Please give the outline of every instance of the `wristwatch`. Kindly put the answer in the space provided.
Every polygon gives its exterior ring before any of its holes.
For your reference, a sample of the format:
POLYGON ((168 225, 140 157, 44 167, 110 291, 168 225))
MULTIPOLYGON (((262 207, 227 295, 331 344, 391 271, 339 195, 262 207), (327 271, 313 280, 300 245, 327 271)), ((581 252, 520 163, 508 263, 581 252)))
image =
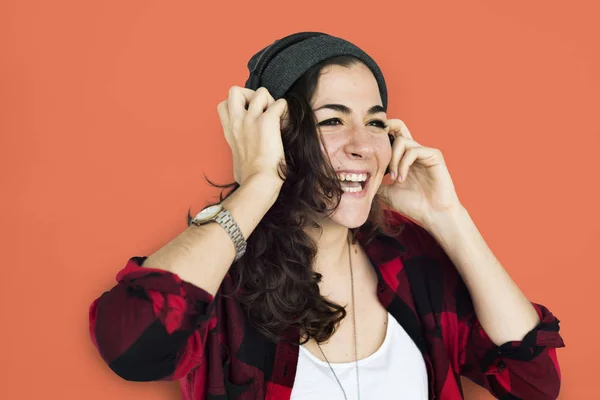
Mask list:
POLYGON ((207 207, 202 210, 193 218, 189 219, 189 211, 188 214, 188 227, 192 224, 200 226, 212 222, 217 222, 223 227, 233 241, 236 251, 235 262, 246 252, 247 243, 239 227, 231 215, 229 211, 220 204, 216 204, 207 207))

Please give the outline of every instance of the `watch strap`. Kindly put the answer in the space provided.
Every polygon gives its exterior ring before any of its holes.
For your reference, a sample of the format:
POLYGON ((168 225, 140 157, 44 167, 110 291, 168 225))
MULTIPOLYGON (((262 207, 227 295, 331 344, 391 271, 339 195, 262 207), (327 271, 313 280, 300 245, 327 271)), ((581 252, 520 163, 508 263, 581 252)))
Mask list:
POLYGON ((233 241, 235 247, 236 253, 235 257, 234 262, 241 258, 246 251, 247 243, 239 227, 228 210, 224 208, 219 212, 214 219, 217 222, 223 227, 233 241))

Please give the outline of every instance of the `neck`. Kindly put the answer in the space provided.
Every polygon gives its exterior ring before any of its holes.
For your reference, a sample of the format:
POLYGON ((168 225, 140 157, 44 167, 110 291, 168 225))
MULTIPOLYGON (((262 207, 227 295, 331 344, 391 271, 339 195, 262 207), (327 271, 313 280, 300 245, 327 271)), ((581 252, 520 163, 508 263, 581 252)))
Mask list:
POLYGON ((347 274, 348 264, 348 241, 349 229, 334 222, 329 219, 322 219, 317 222, 322 228, 322 232, 316 228, 306 228, 306 233, 317 243, 317 253, 314 261, 313 268, 315 271, 320 273, 324 276, 343 274, 347 274))

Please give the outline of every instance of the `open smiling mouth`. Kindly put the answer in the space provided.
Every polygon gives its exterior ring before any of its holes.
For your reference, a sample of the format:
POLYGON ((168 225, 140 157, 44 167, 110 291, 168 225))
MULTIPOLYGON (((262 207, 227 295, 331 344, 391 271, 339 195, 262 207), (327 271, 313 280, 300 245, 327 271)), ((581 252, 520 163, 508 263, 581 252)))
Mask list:
POLYGON ((369 176, 365 173, 356 174, 354 173, 338 173, 338 178, 340 181, 341 187, 344 192, 351 193, 357 193, 362 191, 366 185, 369 176))

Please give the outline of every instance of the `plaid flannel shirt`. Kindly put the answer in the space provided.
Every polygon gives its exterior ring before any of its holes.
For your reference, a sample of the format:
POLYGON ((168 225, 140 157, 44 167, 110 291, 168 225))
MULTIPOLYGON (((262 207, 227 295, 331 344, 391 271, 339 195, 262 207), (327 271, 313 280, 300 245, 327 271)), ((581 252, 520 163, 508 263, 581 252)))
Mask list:
MULTIPOLYGON (((232 291, 232 280, 227 274, 215 296, 167 271, 142 267, 145 257, 131 257, 116 277, 116 285, 92 302, 89 314, 90 335, 101 356, 111 369, 123 379, 134 381, 179 380, 183 400, 260 399, 290 399, 298 358, 299 330, 290 328, 282 333, 277 343, 270 341, 249 324, 239 303, 219 293, 232 291)), ((484 387, 499 399, 555 399, 559 393, 561 375, 555 348, 565 347, 559 332, 559 320, 542 305, 532 303, 542 321, 520 341, 511 341, 497 347, 489 338, 477 319, 469 292, 453 264, 441 247, 425 229, 396 213, 388 212, 387 216, 393 224, 405 223, 405 228, 397 237, 377 236, 367 244, 363 230, 358 232, 358 239, 371 260, 378 277, 377 294, 380 302, 402 326, 421 351, 427 367, 430 399, 463 399, 461 375, 484 387)))

